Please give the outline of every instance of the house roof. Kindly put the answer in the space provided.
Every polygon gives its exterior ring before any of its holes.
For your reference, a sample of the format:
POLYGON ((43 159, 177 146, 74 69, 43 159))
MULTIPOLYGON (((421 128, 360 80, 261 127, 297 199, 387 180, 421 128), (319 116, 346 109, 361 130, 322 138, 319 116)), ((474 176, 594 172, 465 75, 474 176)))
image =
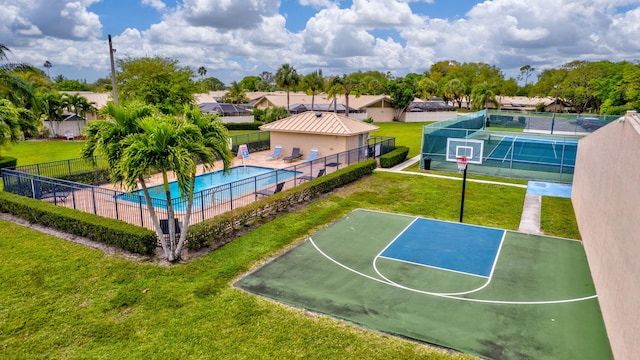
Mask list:
POLYGON ((260 129, 264 131, 318 134, 341 136, 350 136, 370 132, 378 129, 378 127, 373 125, 338 114, 329 112, 315 112, 309 111, 299 114, 290 116, 286 118, 270 123, 261 126, 260 129))
POLYGON ((202 113, 208 114, 209 113, 215 113, 225 115, 246 115, 251 114, 251 110, 239 105, 234 104, 211 102, 197 104, 202 113))
POLYGON ((96 109, 100 109, 107 104, 107 102, 112 100, 111 92, 102 92, 80 91, 60 91, 60 93, 72 95, 76 94, 83 97, 87 99, 88 102, 93 102, 96 109))

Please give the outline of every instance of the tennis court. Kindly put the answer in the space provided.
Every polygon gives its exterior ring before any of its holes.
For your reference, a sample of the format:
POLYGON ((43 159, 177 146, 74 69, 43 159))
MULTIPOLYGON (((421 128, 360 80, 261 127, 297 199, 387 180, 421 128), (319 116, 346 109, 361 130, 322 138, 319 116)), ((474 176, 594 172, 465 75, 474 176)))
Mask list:
POLYGON ((611 352, 583 247, 580 241, 530 235, 497 229, 396 214, 358 209, 315 234, 284 254, 237 281, 235 286, 245 290, 289 305, 338 318, 375 330, 493 359, 533 358, 538 359, 578 358, 585 359, 612 359, 611 352))
POLYGON ((575 160, 577 152, 578 141, 558 140, 538 138, 504 136, 496 146, 494 147, 486 158, 488 160, 494 160, 504 162, 514 162, 555 165, 575 166, 575 160))

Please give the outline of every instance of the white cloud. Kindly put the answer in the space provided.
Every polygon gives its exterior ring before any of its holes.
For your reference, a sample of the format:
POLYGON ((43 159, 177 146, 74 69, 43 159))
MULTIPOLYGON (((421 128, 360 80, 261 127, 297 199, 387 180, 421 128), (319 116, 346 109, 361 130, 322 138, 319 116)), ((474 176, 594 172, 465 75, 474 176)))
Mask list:
POLYGON ((278 14, 279 0, 247 0, 243 1, 223 0, 211 1, 213 0, 185 0, 180 15, 193 25, 214 27, 220 29, 254 28, 262 21, 263 17, 268 17, 278 14))
POLYGON ((159 0, 142 0, 141 4, 149 6, 159 11, 161 11, 165 9, 166 7, 165 3, 163 1, 159 0))

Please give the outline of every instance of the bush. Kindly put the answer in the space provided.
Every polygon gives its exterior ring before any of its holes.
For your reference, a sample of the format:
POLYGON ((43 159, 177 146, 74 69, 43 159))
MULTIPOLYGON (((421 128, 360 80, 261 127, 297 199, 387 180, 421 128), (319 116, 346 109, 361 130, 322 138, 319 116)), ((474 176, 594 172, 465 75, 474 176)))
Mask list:
POLYGON ((363 120, 362 121, 366 123, 372 124, 374 121, 374 119, 370 117, 367 118, 363 120))
POLYGON ((0 211, 10 213, 31 223, 53 228, 75 235, 87 238, 91 240, 114 246, 127 251, 143 255, 151 255, 155 252, 157 237, 153 231, 118 220, 106 218, 77 210, 55 205, 45 202, 0 191, 0 211))
POLYGON ((380 159, 380 167, 385 168, 390 168, 403 162, 406 160, 410 148, 403 146, 398 146, 392 151, 381 156, 380 159))
POLYGON ((255 121, 256 122, 248 123, 225 123, 224 126, 229 130, 259 130, 259 126, 263 125, 264 123, 263 122, 255 121))
POLYGON ((17 158, 13 157, 6 156, 2 156, 1 158, 0 156, 0 168, 11 168, 16 167, 17 163, 17 158))
POLYGON ((364 161, 310 181, 285 191, 266 197, 247 206, 227 212, 208 220, 190 226, 187 235, 187 247, 191 250, 199 250, 206 247, 217 248, 231 241, 241 234, 273 219, 283 212, 302 203, 309 202, 328 192, 371 174, 376 167, 376 163, 374 159, 364 161))

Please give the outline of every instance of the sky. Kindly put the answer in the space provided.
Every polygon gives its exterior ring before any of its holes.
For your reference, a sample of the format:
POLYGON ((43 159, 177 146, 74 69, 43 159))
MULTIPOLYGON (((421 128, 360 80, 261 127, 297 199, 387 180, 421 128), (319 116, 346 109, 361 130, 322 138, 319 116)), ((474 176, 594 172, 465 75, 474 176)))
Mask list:
POLYGON ((573 60, 597 61, 601 60, 638 62, 640 56, 640 0, 381 0, 13 0, 0 0, 0 43, 10 48, 9 61, 28 63, 47 71, 42 64, 51 62, 50 75, 91 82, 110 75, 108 38, 111 34, 116 58, 167 57, 196 70, 202 66, 207 70, 206 77, 216 77, 228 85, 250 75, 258 75, 264 71, 275 73, 282 64, 289 63, 302 75, 321 68, 325 76, 372 70, 403 76, 411 72, 422 73, 437 61, 481 62, 496 66, 508 77, 518 77, 521 66, 530 65, 535 69, 534 76, 546 69, 559 67, 573 60))

